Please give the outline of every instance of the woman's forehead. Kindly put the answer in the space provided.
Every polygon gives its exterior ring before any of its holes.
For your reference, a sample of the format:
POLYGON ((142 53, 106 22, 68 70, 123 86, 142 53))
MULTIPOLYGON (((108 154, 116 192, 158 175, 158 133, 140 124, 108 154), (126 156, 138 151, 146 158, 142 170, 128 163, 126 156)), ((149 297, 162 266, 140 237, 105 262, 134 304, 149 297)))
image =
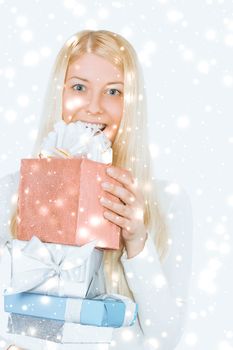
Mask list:
POLYGON ((119 82, 123 83, 123 72, 119 68, 119 67, 113 64, 105 58, 99 56, 92 53, 87 53, 76 59, 72 61, 72 63, 68 66, 67 73, 67 79, 69 79, 73 76, 80 77, 84 79, 82 80, 90 81, 94 79, 103 80, 107 78, 111 80, 108 80, 114 82, 119 82))

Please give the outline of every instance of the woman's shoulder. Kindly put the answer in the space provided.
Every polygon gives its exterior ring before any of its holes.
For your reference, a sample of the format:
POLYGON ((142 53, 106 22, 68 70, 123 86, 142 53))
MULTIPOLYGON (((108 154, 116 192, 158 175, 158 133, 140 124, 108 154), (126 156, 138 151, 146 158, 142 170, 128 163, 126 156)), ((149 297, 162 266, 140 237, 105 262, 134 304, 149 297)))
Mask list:
POLYGON ((190 205, 190 196, 187 190, 184 186, 179 183, 163 179, 156 179, 155 182, 156 193, 158 197, 161 206, 164 212, 169 212, 174 206, 178 206, 183 207, 187 205, 188 202, 190 205))
MULTIPOLYGON (((19 171, 14 171, 16 172, 9 173, 5 175, 0 177, 0 204, 2 208, 5 204, 5 202, 9 203, 9 201, 13 195, 14 196, 18 191, 18 187, 19 183, 20 173, 19 171)), ((13 202, 12 202, 9 204, 13 204, 13 202)))
POLYGON ((8 173, 2 176, 0 176, 0 194, 2 190, 3 191, 9 190, 14 187, 18 185, 20 174, 19 170, 14 172, 8 173))
POLYGON ((7 240, 11 238, 9 225, 9 221, 16 203, 16 196, 18 191, 19 177, 20 176, 19 171, 14 171, 16 172, 9 173, 5 175, 0 177, 0 243, 4 243, 7 240))

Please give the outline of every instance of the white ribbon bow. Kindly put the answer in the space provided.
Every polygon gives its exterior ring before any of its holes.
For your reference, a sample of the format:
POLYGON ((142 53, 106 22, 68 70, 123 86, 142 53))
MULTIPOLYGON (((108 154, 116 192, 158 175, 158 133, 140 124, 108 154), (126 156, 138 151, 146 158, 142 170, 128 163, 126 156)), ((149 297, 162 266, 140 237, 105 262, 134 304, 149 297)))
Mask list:
MULTIPOLYGON (((4 294, 11 294, 24 292, 35 288, 45 282, 52 277, 57 276, 60 284, 61 280, 76 282, 83 282, 85 278, 85 269, 86 261, 90 256, 96 244, 96 240, 89 243, 81 247, 73 246, 66 246, 67 250, 66 253, 61 250, 63 254, 61 256, 56 249, 49 249, 48 246, 62 246, 55 244, 47 243, 42 243, 38 237, 33 236, 23 249, 20 250, 20 254, 24 257, 31 259, 31 269, 18 272, 14 272, 14 265, 13 268, 13 273, 11 281, 11 287, 5 290, 4 294), (36 267, 33 266, 35 261, 37 262, 36 267)), ((13 260, 13 264, 18 262, 13 260)), ((12 259, 14 259, 14 255, 12 255, 12 259)))
POLYGON ((89 125, 84 122, 78 121, 67 124, 62 120, 54 124, 54 130, 50 132, 42 142, 40 154, 39 153, 40 158, 54 157, 59 158, 74 158, 83 156, 91 160, 107 164, 112 162, 112 142, 107 137, 97 126, 93 125, 94 126, 89 125))

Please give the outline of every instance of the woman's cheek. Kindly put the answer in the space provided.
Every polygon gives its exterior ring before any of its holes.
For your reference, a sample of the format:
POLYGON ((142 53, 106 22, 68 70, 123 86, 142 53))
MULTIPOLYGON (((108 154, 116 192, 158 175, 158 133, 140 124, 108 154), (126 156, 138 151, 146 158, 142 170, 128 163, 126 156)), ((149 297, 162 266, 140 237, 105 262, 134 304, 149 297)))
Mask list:
POLYGON ((65 94, 63 98, 63 119, 66 121, 76 112, 85 105, 85 101, 83 97, 68 95, 69 94, 65 94))
POLYGON ((123 110, 123 106, 121 102, 122 101, 108 101, 108 103, 107 108, 110 115, 114 116, 114 119, 118 119, 121 115, 123 110))

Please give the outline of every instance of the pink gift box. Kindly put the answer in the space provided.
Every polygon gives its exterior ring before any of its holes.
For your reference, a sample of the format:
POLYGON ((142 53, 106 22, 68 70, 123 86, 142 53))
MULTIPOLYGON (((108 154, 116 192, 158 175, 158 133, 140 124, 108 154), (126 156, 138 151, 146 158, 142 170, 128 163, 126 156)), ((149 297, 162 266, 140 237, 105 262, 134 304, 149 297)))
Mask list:
POLYGON ((107 198, 117 203, 121 202, 118 198, 103 190, 101 186, 101 182, 108 182, 122 186, 119 182, 106 174, 106 169, 111 164, 105 164, 93 161, 86 158, 74 158, 70 159, 50 158, 44 158, 40 159, 21 159, 18 207, 17 239, 24 240, 30 240, 34 234, 43 242, 64 244, 81 246, 95 239, 98 239, 96 247, 114 249, 120 249, 120 227, 104 218, 103 213, 105 209, 98 200, 102 195, 107 198))

